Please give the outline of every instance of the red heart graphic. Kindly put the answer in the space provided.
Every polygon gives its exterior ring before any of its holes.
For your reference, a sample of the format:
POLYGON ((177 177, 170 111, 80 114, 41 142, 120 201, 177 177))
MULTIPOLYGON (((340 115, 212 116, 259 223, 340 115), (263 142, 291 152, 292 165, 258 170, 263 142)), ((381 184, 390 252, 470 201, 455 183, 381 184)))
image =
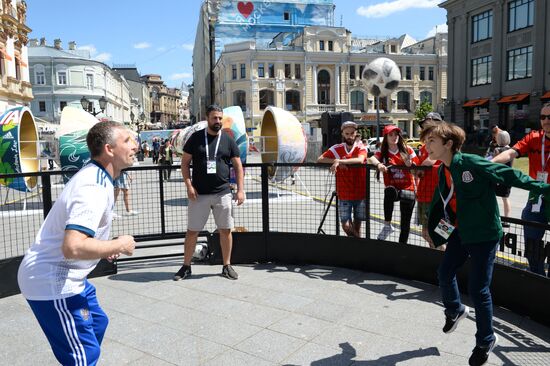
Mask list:
POLYGON ((254 6, 252 2, 239 2, 238 5, 238 9, 241 14, 247 19, 254 9, 254 6))

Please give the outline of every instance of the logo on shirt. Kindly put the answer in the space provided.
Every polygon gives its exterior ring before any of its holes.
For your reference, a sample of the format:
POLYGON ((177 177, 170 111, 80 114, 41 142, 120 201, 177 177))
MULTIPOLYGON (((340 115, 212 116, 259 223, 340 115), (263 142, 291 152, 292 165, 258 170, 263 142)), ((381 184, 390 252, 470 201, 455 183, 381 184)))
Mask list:
POLYGON ((90 312, 89 314, 89 309, 85 308, 81 308, 83 309, 80 309, 80 313, 84 321, 85 321, 89 320, 90 312))
POLYGON ((3 137, 4 139, 8 139, 13 140, 14 138, 11 132, 11 131, 7 132, 3 137))
POLYGON ((464 171, 462 174, 462 181, 465 183, 469 183, 473 181, 474 179, 472 175, 469 171, 464 171))

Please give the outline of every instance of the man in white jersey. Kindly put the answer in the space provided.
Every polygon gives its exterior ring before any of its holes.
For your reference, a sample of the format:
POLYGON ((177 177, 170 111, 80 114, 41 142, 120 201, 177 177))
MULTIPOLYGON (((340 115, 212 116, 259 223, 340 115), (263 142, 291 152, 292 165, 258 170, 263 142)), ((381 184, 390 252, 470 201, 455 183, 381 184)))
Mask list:
POLYGON ((123 125, 113 122, 100 122, 92 127, 87 136, 87 144, 93 160, 72 177, 48 214, 37 235, 35 241, 25 254, 18 272, 18 283, 22 294, 27 300, 50 344, 56 358, 63 365, 95 365, 99 359, 100 347, 108 322, 108 317, 98 304, 94 286, 87 281, 87 276, 102 258, 112 260, 121 254, 132 255, 135 247, 135 242, 132 236, 125 235, 109 241, 114 202, 113 178, 118 176, 121 170, 132 165, 137 147, 134 139, 123 125))

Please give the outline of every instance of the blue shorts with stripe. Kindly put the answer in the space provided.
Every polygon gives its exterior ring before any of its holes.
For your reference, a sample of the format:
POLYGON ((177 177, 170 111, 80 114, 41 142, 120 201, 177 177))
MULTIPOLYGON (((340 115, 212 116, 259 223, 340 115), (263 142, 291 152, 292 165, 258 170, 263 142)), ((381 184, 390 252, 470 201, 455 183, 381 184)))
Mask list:
POLYGON ((68 298, 42 301, 27 300, 50 344, 54 354, 60 364, 81 366, 88 365, 96 365, 100 355, 100 346, 108 324, 108 317, 98 304, 95 287, 86 280, 85 290, 81 293, 68 298))

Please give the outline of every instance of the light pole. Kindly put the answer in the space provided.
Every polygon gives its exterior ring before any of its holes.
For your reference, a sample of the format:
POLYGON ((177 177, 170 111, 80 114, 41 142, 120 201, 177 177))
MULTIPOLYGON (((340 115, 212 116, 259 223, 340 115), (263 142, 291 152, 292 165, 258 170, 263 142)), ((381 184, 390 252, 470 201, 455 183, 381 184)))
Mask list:
POLYGON ((90 103, 91 103, 84 95, 80 100, 81 105, 83 109, 94 116, 96 116, 100 113, 103 113, 106 108, 107 103, 107 99, 103 95, 99 100, 99 105, 101 110, 96 112, 95 107, 95 106, 90 107, 90 103))

